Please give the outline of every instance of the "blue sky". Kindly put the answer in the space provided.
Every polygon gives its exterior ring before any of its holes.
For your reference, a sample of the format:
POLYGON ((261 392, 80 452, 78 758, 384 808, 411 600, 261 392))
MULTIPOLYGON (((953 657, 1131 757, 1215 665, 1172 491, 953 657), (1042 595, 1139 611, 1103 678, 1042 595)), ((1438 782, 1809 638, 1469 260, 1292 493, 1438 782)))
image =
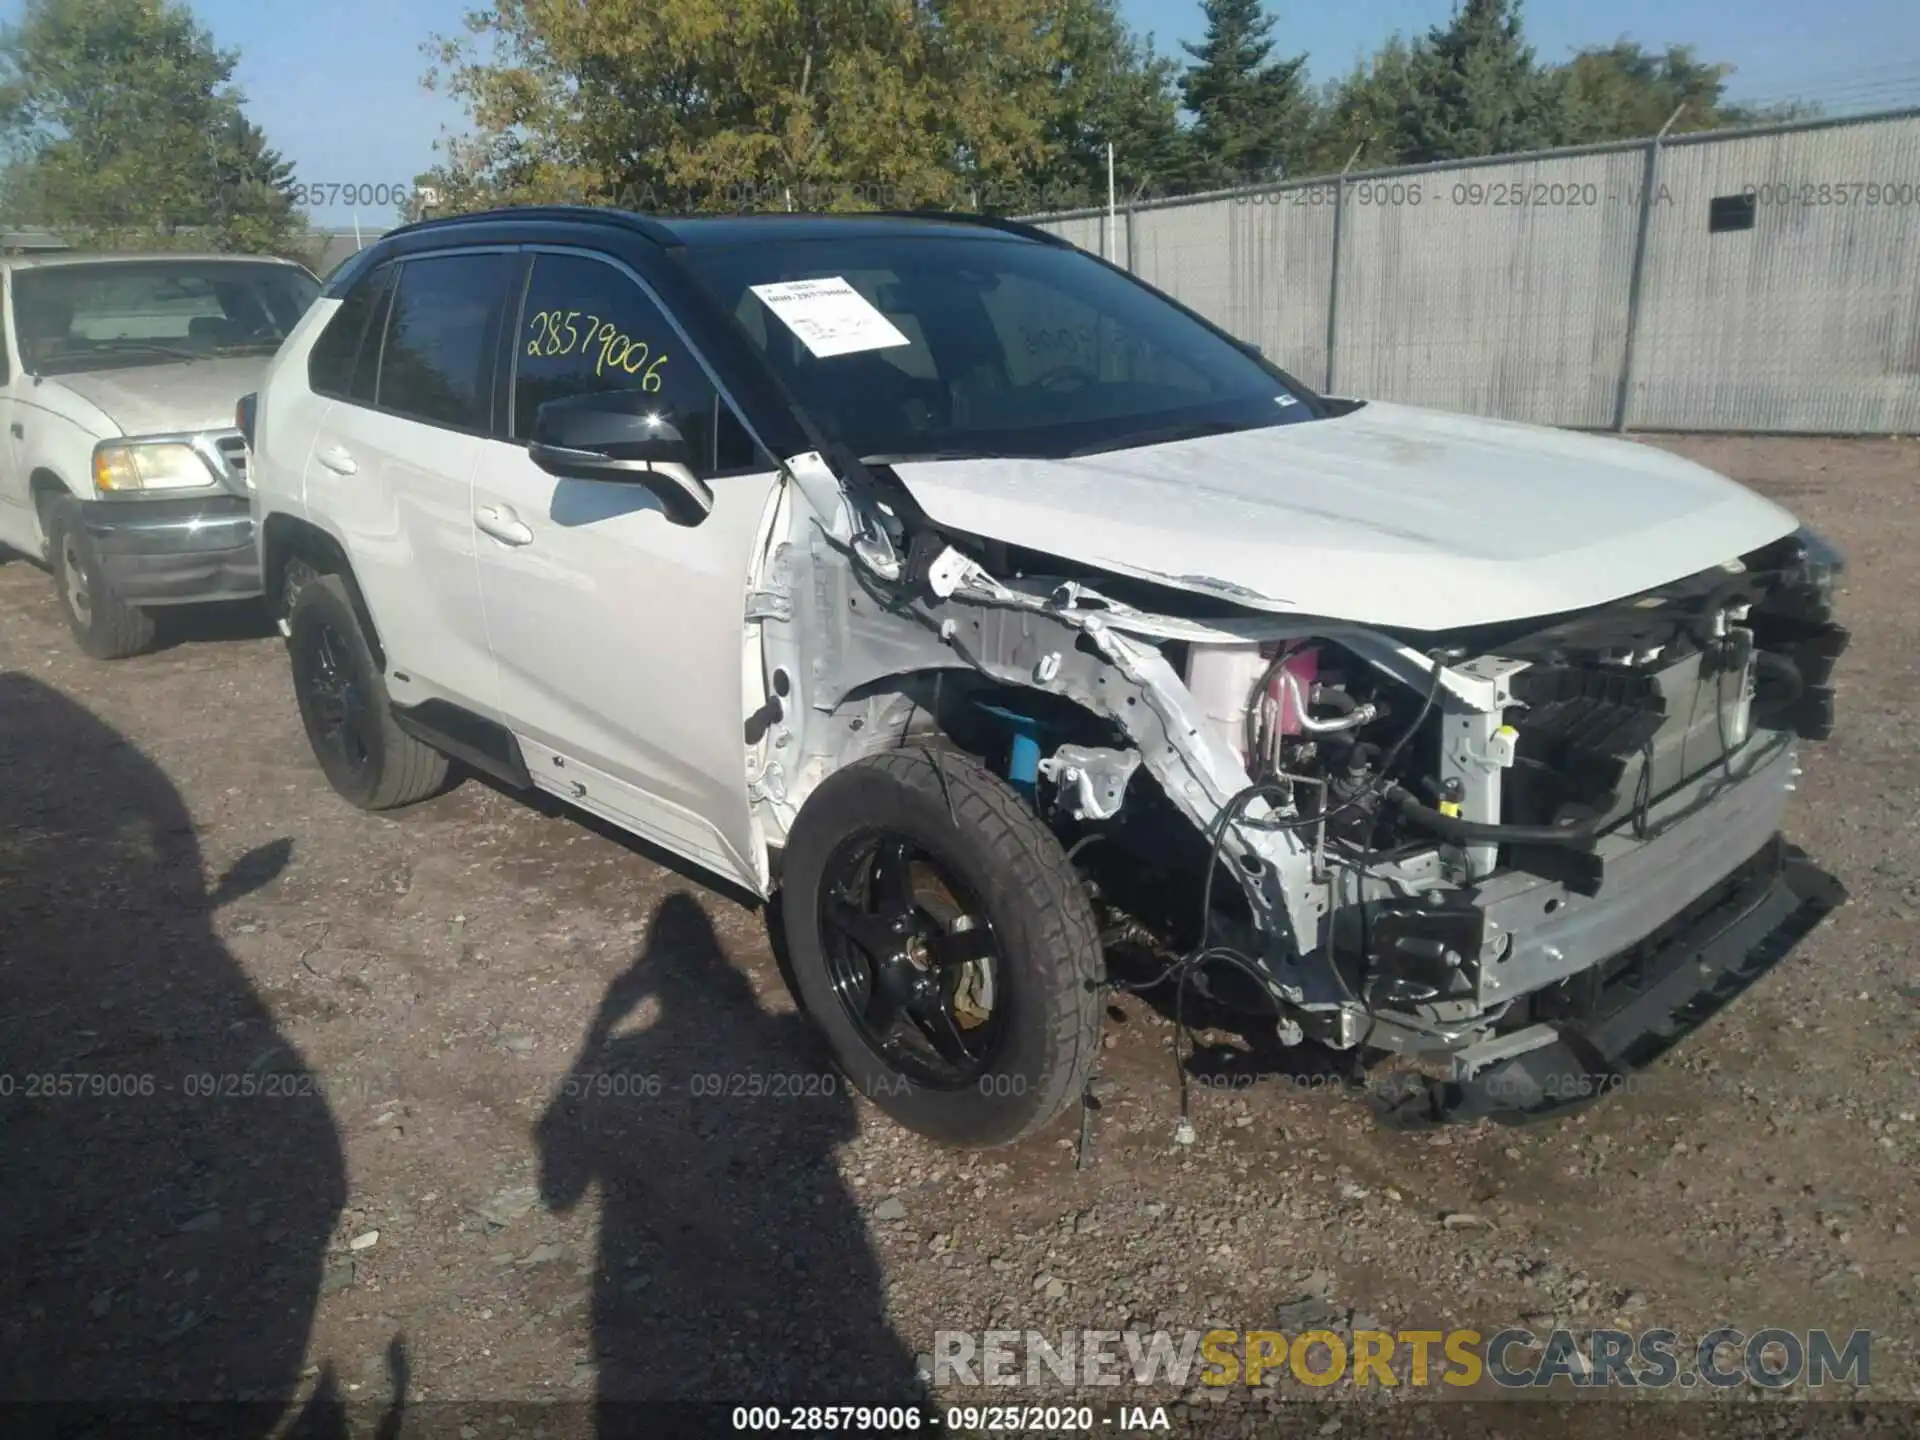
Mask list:
MULTIPOLYGON (((241 51, 238 79, 248 95, 250 111, 307 184, 404 185, 434 161, 433 143, 445 127, 460 128, 462 112, 419 84, 429 62, 420 46, 435 32, 454 32, 470 0, 197 0, 194 8, 221 44, 241 51)), ((1604 5, 1535 0, 1523 12, 1529 37, 1543 60, 1562 60, 1581 44, 1605 43, 1624 35, 1652 46, 1689 42, 1705 58, 1735 65, 1730 91, 1735 98, 1833 97, 1835 108, 1920 103, 1920 4, 1907 0, 1618 0, 1604 5)), ((1308 5, 1270 5, 1286 53, 1306 52, 1316 81, 1337 75, 1396 30, 1413 35, 1446 18, 1450 0, 1320 0, 1308 5)), ((1121 0, 1129 21, 1167 53, 1202 33, 1201 9, 1196 0, 1121 0)), ((316 222, 345 227, 355 218, 346 206, 315 210, 316 222)), ((359 215, 371 227, 392 223, 390 207, 359 215)), ((17 20, 23 0, 0 0, 0 20, 17 20)))

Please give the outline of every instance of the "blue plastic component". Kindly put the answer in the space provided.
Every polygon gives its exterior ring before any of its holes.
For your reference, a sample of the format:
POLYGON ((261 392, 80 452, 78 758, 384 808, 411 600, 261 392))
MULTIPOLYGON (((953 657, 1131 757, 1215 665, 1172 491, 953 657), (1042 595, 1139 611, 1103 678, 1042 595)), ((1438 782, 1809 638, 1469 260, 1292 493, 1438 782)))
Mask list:
POLYGON ((1012 743, 1009 765, 1009 780, 1018 787, 1031 788, 1037 783, 1037 768, 1040 757, 1040 744, 1033 734, 1017 730, 1012 743))
POLYGON ((981 710, 1006 722, 1013 733, 1008 765, 1008 780, 1031 801, 1035 795, 1041 751, 1040 737, 1044 726, 1033 718, 997 706, 983 705, 981 710))

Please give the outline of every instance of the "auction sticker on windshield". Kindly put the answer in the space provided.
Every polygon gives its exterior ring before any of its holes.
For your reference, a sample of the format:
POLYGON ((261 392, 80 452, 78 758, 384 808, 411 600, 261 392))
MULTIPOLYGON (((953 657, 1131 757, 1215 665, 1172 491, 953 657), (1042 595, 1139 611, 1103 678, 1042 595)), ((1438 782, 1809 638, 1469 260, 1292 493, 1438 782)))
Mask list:
POLYGON ((801 341, 815 357, 821 358, 910 344, 910 340, 842 277, 752 285, 751 290, 801 341))

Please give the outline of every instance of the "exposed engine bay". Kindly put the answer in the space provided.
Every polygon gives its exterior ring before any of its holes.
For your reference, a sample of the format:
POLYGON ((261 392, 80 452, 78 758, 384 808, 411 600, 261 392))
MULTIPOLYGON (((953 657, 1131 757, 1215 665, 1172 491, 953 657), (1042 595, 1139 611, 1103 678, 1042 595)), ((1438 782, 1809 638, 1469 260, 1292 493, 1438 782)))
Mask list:
POLYGON ((1457 1082, 1524 1055, 1572 1046, 1583 1069, 1617 1063, 1644 1028, 1622 1005, 1682 994, 1678 982, 1646 970, 1655 949, 1672 972, 1739 916, 1738 950, 1801 898, 1781 891, 1778 828, 1797 775, 1796 742, 1827 738, 1833 719, 1832 671, 1849 638, 1832 617, 1837 555, 1805 530, 1672 583, 1580 612, 1438 634, 1252 611, 1220 596, 1104 573, 933 525, 884 471, 803 455, 770 530, 747 619, 757 624, 762 704, 748 720, 750 796, 773 848, 814 785, 852 759, 892 745, 951 745, 988 761, 1050 822, 1110 925, 1169 957, 1181 985, 1270 1021, 1279 1042, 1418 1057, 1457 1082), (843 493, 835 470, 861 477, 843 493))

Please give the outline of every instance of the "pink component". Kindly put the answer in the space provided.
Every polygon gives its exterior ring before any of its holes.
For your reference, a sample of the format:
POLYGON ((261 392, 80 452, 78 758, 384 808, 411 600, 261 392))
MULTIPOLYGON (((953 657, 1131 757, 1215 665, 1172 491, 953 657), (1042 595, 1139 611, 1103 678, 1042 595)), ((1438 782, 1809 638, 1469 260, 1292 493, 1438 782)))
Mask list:
MULTIPOLYGON (((1276 672, 1270 686, 1269 697, 1273 713, 1279 716, 1278 730, 1281 735, 1292 736, 1302 733, 1300 714, 1294 703, 1293 688, 1283 684, 1283 677, 1291 676, 1301 700, 1309 700, 1317 678, 1319 652, 1317 647, 1310 647, 1294 653, 1276 672)), ((1278 653, 1277 644, 1268 654, 1278 653)))

